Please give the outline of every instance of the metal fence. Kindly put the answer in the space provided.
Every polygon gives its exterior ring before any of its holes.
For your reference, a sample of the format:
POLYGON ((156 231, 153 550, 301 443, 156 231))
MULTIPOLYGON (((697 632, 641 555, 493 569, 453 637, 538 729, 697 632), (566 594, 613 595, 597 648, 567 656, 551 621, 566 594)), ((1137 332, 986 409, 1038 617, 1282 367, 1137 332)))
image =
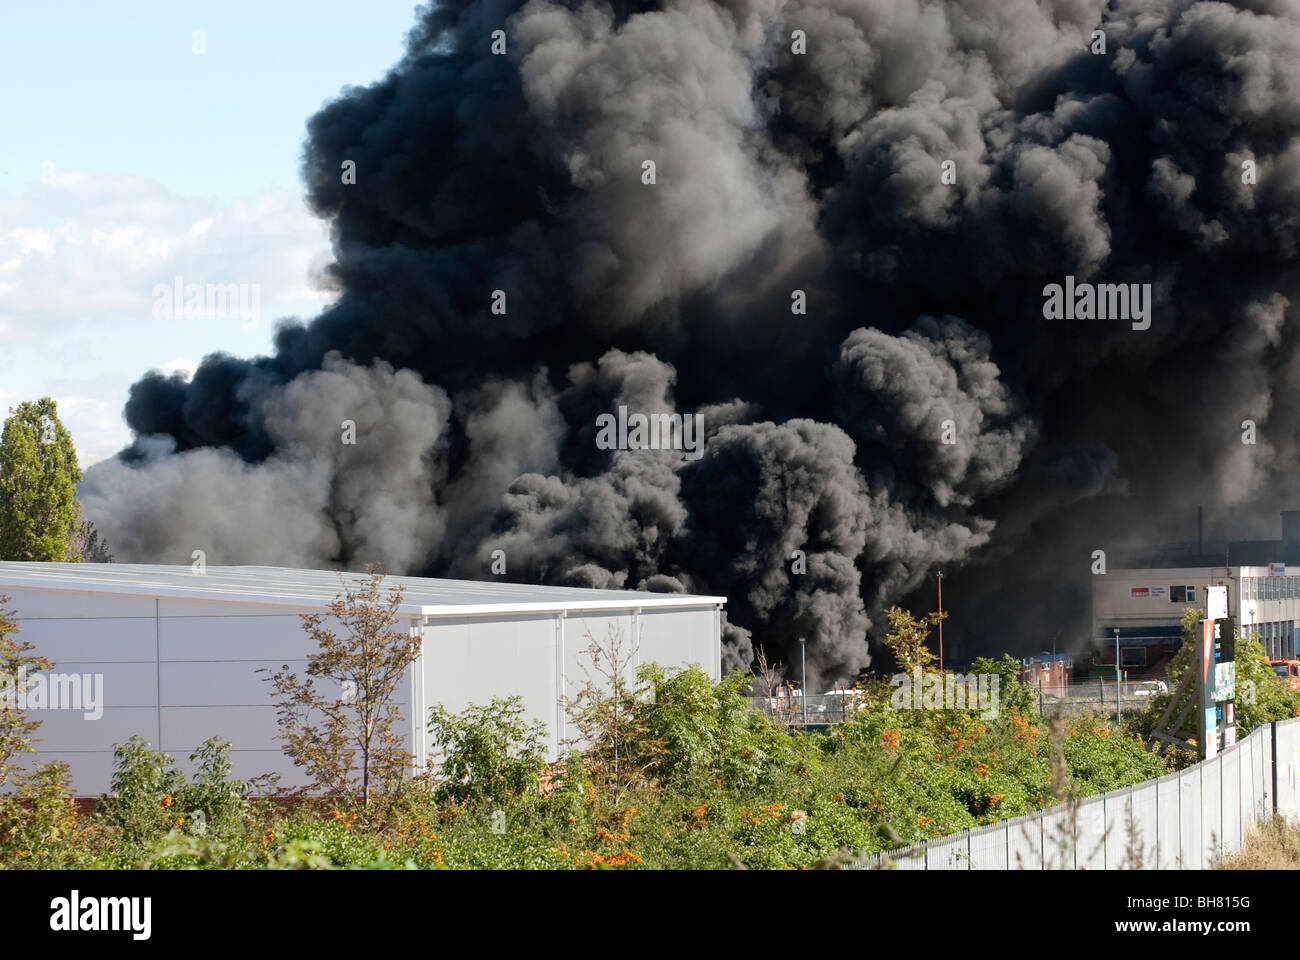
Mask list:
MULTIPOLYGON (((839 693, 813 694, 807 695, 807 726, 831 724, 844 722, 868 702, 865 695, 857 691, 846 691, 839 693)), ((751 709, 764 714, 782 723, 797 727, 804 723, 804 698, 796 694, 792 696, 750 698, 751 709)))
MULTIPOLYGON (((1081 712, 1090 712, 1114 715, 1117 704, 1117 685, 1115 681, 1094 680, 1061 686, 1035 686, 1039 713, 1044 716, 1057 716, 1081 712)), ((1152 681, 1125 681, 1118 684, 1118 702, 1121 713, 1139 711, 1146 708, 1156 694, 1167 692, 1171 689, 1167 684, 1163 690, 1152 681)))
POLYGON ((1300 765, 1300 717, 1262 726, 1214 758, 1167 776, 996 824, 918 843, 909 847, 863 858, 851 868, 868 869, 892 864, 902 870, 1029 869, 1201 869, 1211 867, 1216 857, 1237 851, 1251 823, 1276 812, 1293 818, 1300 814, 1300 789, 1297 784, 1297 769, 1300 765))

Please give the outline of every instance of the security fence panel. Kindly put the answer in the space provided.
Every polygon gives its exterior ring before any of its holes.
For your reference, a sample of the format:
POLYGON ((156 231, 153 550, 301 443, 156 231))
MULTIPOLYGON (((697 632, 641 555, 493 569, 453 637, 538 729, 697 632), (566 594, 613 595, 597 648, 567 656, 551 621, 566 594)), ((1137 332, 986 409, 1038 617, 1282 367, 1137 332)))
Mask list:
POLYGON ((1105 794, 1085 799, 1078 803, 1074 813, 1074 828, 1075 840, 1074 863, 1077 869, 1102 870, 1106 868, 1106 856, 1107 804, 1105 794))
POLYGON ((1129 869, 1157 869, 1157 824, 1158 812, 1157 781, 1149 781, 1133 786, 1130 790, 1130 806, 1133 820, 1124 822, 1121 829, 1123 857, 1112 863, 1112 868, 1129 869))
POLYGON ((896 869, 907 870, 926 870, 926 848, 924 844, 917 844, 887 854, 896 869))
POLYGON ((1158 869, 1179 869, 1181 827, 1180 818, 1179 778, 1176 773, 1155 780, 1157 801, 1156 822, 1156 865, 1158 869))
POLYGON ((966 838, 964 834, 958 834, 947 837, 928 841, 926 855, 926 870, 968 870, 968 863, 966 853, 966 838))
POLYGON ((971 861, 970 867, 977 870, 1009 868, 1009 846, 1010 828, 1007 820, 972 831, 969 835, 971 861))
POLYGON ((1223 785, 1222 780, 1222 759, 1220 755, 1200 765, 1201 775, 1200 843, 1203 866, 1211 868, 1215 857, 1225 854, 1225 845, 1222 812, 1223 785))
POLYGON ((1217 858, 1237 851, 1251 823, 1271 813, 1275 799, 1280 813, 1300 817, 1300 717, 1276 724, 1263 726, 1211 759, 1158 779, 978 829, 931 840, 887 855, 899 869, 1199 869, 1212 867, 1217 858), (1273 796, 1273 740, 1276 735, 1277 797, 1273 796))
POLYGON ((1075 868, 1075 837, 1077 826, 1073 819, 1070 804, 1064 804, 1043 812, 1043 853, 1044 869, 1058 870, 1075 868))
POLYGON ((1240 848, 1243 832, 1242 799, 1241 781, 1242 775, 1242 749, 1235 749, 1224 753, 1220 759, 1221 780, 1223 792, 1221 817, 1225 849, 1235 850, 1240 848))
POLYGON ((1253 807, 1252 820, 1257 821, 1271 810, 1272 797, 1270 756, 1271 742, 1268 726, 1261 726, 1251 733, 1252 764, 1255 798, 1253 807))
POLYGON ((1010 867, 1014 869, 1038 870, 1042 868, 1042 813, 1036 813, 1009 821, 1010 867))
POLYGON ((1201 840, 1201 764, 1179 772, 1178 776, 1180 796, 1180 817, 1181 819, 1179 868, 1184 869, 1202 869, 1204 852, 1201 840))
POLYGON ((1241 813, 1241 831, 1243 838, 1254 822, 1262 799, 1262 785, 1259 778, 1256 760, 1259 732, 1255 731, 1242 742, 1237 752, 1240 771, 1239 782, 1239 805, 1241 813))
POLYGON ((1131 817, 1131 787, 1103 793, 1106 831, 1103 848, 1103 861, 1106 869, 1119 869, 1123 860, 1127 824, 1131 817))
POLYGON ((1278 778, 1278 810, 1285 815, 1293 818, 1300 814, 1300 790, 1297 775, 1300 770, 1300 725, 1292 723, 1278 723, 1277 728, 1277 755, 1279 767, 1278 778))

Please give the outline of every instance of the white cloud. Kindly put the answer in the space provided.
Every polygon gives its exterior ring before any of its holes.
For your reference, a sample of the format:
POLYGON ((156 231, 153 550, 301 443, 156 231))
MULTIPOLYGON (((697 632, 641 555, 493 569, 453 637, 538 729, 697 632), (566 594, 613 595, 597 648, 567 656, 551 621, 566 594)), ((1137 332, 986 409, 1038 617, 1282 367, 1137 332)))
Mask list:
POLYGON ((155 318, 153 288, 183 276, 185 283, 257 285, 263 319, 315 315, 334 296, 311 283, 329 257, 328 228, 306 210, 297 192, 223 202, 174 195, 158 182, 129 176, 68 172, 17 197, 0 192, 0 383, 0 403, 53 395, 82 455, 83 466, 112 454, 130 439, 120 413, 130 384, 149 368, 194 371, 196 358, 221 350, 243 355, 268 351, 272 325, 234 316, 195 320, 155 318))

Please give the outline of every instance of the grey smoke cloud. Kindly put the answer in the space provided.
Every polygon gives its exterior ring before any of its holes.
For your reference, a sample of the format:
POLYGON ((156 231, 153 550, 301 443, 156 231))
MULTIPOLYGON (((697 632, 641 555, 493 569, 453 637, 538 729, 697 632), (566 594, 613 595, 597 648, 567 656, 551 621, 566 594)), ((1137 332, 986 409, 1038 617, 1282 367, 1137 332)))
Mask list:
POLYGON ((760 643, 774 660, 794 661, 803 635, 819 683, 864 667, 888 603, 931 609, 934 570, 945 569, 946 640, 966 654, 1041 648, 1044 624, 1082 646, 1089 551, 1183 534, 1196 503, 1234 523, 1222 536, 1270 536, 1300 457, 1294 305, 1300 292, 1300 10, 1284 0, 1230 4, 1184 0, 728 0, 719 3, 454 0, 421 10, 404 58, 381 82, 347 91, 310 119, 303 168, 310 204, 334 229, 336 303, 315 319, 284 323, 267 358, 208 357, 191 381, 149 373, 134 387, 125 414, 139 440, 86 479, 86 508, 123 560, 169 560, 211 542, 210 560, 354 566, 371 560, 430 575, 485 576, 491 550, 506 549, 513 579, 728 594, 726 663, 742 666, 760 643), (1041 290, 1066 278, 1153 285, 1152 326, 1043 320, 1041 290), (594 420, 622 403, 648 412, 703 413, 708 442, 696 463, 668 450, 598 450, 594 420), (373 447, 337 445, 345 417, 373 447), (1261 442, 1243 446, 1239 424, 1256 418, 1261 442), (504 28, 510 51, 494 57, 487 37, 504 28), (1104 57, 1087 51, 1095 28, 1108 36, 1104 57), (791 53, 792 30, 806 31, 808 53, 791 53), (508 293, 506 315, 489 311, 495 289, 508 293), (357 184, 340 183, 342 161, 357 163, 357 184), (791 572, 791 551, 806 551, 807 573, 791 572), (806 292, 807 313, 791 314, 793 290, 806 292), (656 161, 656 184, 641 182, 643 160, 656 161), (955 444, 940 442, 942 420, 954 422, 955 444), (1242 183, 1242 162, 1255 163, 1257 183, 1242 183))

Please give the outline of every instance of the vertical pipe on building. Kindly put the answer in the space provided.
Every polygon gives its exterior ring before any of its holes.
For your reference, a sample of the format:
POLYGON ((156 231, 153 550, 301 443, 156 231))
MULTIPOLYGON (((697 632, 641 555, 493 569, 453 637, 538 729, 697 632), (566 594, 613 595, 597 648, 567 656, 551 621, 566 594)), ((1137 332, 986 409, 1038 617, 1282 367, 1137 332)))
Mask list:
POLYGON ((155 597, 155 661, 156 695, 157 740, 155 749, 160 752, 163 750, 161 735, 161 668, 160 645, 160 600, 155 597))
POLYGON ((427 762, 427 746, 423 722, 425 714, 423 656, 423 631, 422 618, 412 618, 410 622, 409 633, 412 638, 418 638, 419 652, 411 664, 410 706, 411 714, 412 752, 417 773, 424 772, 427 762))
POLYGON ((555 639, 556 657, 555 669, 556 737, 556 759, 561 759, 563 745, 567 732, 565 721, 564 700, 567 694, 565 687, 566 676, 565 672, 564 621, 566 613, 562 610, 555 613, 555 625, 556 635, 555 639))

